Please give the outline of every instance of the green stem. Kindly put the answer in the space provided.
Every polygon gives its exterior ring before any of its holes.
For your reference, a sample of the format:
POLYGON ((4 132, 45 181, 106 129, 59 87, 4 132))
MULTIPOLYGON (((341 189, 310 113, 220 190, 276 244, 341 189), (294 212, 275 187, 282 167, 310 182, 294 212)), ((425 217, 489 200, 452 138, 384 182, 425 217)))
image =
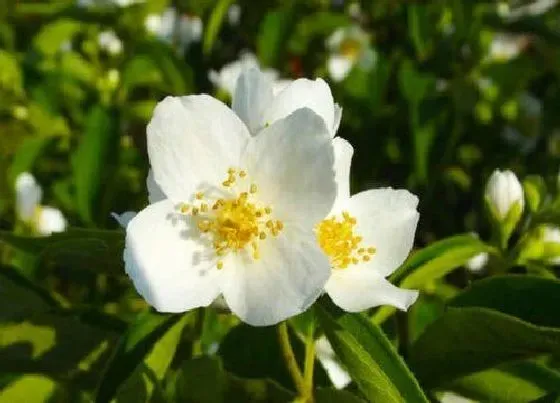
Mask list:
POLYGON ((301 396, 305 396, 306 389, 303 376, 297 362, 293 351, 291 345, 289 338, 287 323, 286 321, 279 323, 277 327, 279 340, 284 360, 291 377, 295 385, 298 392, 301 396))
POLYGON ((312 402, 313 390, 313 381, 315 358, 315 345, 314 334, 315 326, 311 325, 308 333, 306 339, 305 352, 304 371, 304 375, 303 375, 306 394, 305 396, 312 402))

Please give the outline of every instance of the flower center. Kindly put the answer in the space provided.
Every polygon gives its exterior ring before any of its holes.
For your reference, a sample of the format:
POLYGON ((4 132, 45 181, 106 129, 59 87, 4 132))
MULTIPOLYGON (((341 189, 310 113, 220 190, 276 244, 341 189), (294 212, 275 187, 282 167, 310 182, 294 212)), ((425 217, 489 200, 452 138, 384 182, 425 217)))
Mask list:
MULTIPOLYGON (((237 253, 245 251, 255 260, 260 258, 259 243, 269 236, 276 236, 280 233, 284 226, 282 221, 271 219, 272 210, 270 206, 261 204, 254 198, 258 191, 257 184, 247 182, 247 172, 230 167, 227 173, 227 179, 222 182, 221 195, 228 195, 224 197, 213 197, 202 192, 196 193, 194 197, 194 202, 190 205, 183 203, 178 206, 180 213, 191 215, 195 220, 197 228, 202 236, 208 239, 211 243, 216 256, 221 257, 230 252, 237 253)), ((217 265, 218 270, 223 268, 223 260, 218 260, 217 265)))
POLYGON ((329 258, 332 267, 336 269, 344 269, 351 265, 369 261, 375 252, 375 247, 362 247, 362 237, 355 234, 354 229, 357 220, 347 212, 342 212, 342 218, 337 220, 336 216, 324 220, 318 225, 316 230, 319 244, 322 249, 329 258))
POLYGON ((360 52, 361 48, 361 43, 354 39, 344 39, 340 45, 339 51, 342 55, 351 60, 356 60, 360 52))

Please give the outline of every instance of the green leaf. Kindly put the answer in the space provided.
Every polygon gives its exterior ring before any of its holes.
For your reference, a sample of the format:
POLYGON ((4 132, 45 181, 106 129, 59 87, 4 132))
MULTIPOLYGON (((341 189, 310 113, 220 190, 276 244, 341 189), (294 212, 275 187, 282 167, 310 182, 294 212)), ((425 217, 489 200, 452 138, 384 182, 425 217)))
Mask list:
POLYGON ((339 13, 326 11, 319 11, 310 15, 303 15, 298 18, 297 23, 289 40, 288 45, 289 51, 296 54, 304 54, 308 49, 311 42, 315 39, 319 38, 323 39, 340 27, 351 25, 351 19, 347 15, 339 13))
POLYGON ((1 382, 0 387, 0 401, 5 402, 43 402, 54 401, 57 390, 60 386, 56 381, 43 375, 35 374, 23 375, 11 377, 8 382, 1 382))
MULTIPOLYGON (((106 370, 97 392, 96 402, 109 402, 115 395, 121 386, 119 395, 126 396, 130 394, 134 395, 134 388, 138 388, 140 376, 140 385, 145 387, 144 392, 147 398, 159 387, 153 379, 161 382, 166 373, 177 348, 182 331, 190 319, 189 314, 181 315, 164 315, 148 311, 139 316, 122 338, 114 353, 113 357, 106 370)), ((136 397, 142 391, 136 389, 136 397)))
POLYGON ((330 388, 318 388, 314 394, 316 403, 365 403, 364 400, 349 392, 349 391, 330 388))
POLYGON ((78 21, 62 18, 46 25, 42 27, 41 31, 34 37, 33 42, 35 48, 42 53, 51 56, 57 53, 64 42, 71 40, 73 36, 82 31, 85 27, 83 23, 78 21))
POLYGON ((75 269, 86 269, 113 275, 124 276, 122 254, 124 246, 124 235, 123 231, 105 230, 88 230, 72 228, 65 232, 56 234, 46 237, 21 237, 5 231, 0 231, 0 242, 33 256, 37 259, 37 263, 44 267, 52 265, 62 265, 69 266, 75 269))
MULTIPOLYGON (((286 367, 278 340, 277 327, 254 327, 244 324, 240 324, 231 330, 222 341, 219 348, 218 355, 222 358, 226 371, 241 378, 269 378, 277 382, 284 387, 295 391, 295 387, 286 367)), ((290 341, 298 363, 303 367, 304 353, 304 346, 294 333, 290 331, 290 341)), ((322 367, 316 363, 314 377, 316 385, 329 385, 327 376, 322 367)))
POLYGON ((11 90, 15 95, 21 95, 23 91, 23 81, 21 69, 15 56, 10 53, 0 49, 0 66, 3 66, 0 70, 0 88, 11 90))
MULTIPOLYGON (((492 249, 477 238, 470 234, 463 234, 444 239, 436 242, 416 252, 404 262, 402 266, 393 273, 390 277, 391 282, 399 285, 404 288, 421 288, 430 283, 443 277, 455 269, 463 265, 472 257, 483 252, 490 252, 492 249)), ((388 306, 383 306, 375 314, 373 320, 379 324, 383 322, 395 312, 395 308, 388 306)))
POLYGON ((291 10, 279 10, 267 13, 259 28, 259 34, 257 38, 257 53, 261 62, 265 66, 274 66, 283 58, 287 36, 294 22, 293 16, 291 10))
POLYGON ((433 27, 433 24, 430 20, 428 13, 428 6, 426 5, 411 4, 407 7, 408 15, 408 23, 409 35, 411 38, 417 53, 417 57, 421 60, 425 59, 431 48, 431 35, 433 27))
POLYGON ((462 376, 498 365, 505 362, 532 357, 542 354, 560 354, 560 330, 546 327, 536 326, 500 312, 484 308, 452 308, 429 326, 410 348, 410 365, 423 384, 428 387, 438 386, 462 376))
POLYGON ((229 7, 233 0, 219 0, 214 8, 211 13, 204 33, 203 42, 203 53, 206 55, 210 54, 226 15, 229 7))
POLYGON ((417 71, 415 67, 411 61, 407 60, 402 63, 398 73, 399 88, 405 98, 412 103, 418 103, 434 92, 436 80, 434 76, 430 74, 417 71))
POLYGON ((428 401, 413 375, 379 327, 374 325, 360 314, 344 314, 336 318, 323 308, 318 305, 317 310, 319 320, 324 331, 337 356, 347 369, 351 377, 365 397, 370 401, 399 402, 424 402, 428 401))
POLYGON ((52 140, 51 137, 42 137, 33 137, 25 139, 20 145, 17 150, 12 161, 9 171, 10 181, 11 183, 15 183, 16 178, 20 173, 27 172, 31 172, 36 161, 43 151, 52 140))
POLYGON ((93 211, 93 206, 100 202, 102 190, 114 175, 117 162, 119 145, 118 116, 116 111, 97 105, 89 113, 86 124, 85 132, 80 140, 78 148, 74 154, 72 163, 76 194, 76 202, 78 211, 82 219, 88 224, 93 224, 94 220, 93 211))
POLYGON ((451 389, 466 397, 480 401, 489 401, 497 403, 508 403, 514 401, 531 401, 553 391, 560 392, 560 373, 537 363, 527 361, 502 366, 470 375, 459 379, 450 384, 451 389))
POLYGON ((457 307, 480 307, 493 309, 538 326, 560 327, 560 316, 557 311, 560 306, 560 281, 556 280, 524 275, 509 275, 492 277, 475 282, 469 287, 450 301, 449 305, 457 307))

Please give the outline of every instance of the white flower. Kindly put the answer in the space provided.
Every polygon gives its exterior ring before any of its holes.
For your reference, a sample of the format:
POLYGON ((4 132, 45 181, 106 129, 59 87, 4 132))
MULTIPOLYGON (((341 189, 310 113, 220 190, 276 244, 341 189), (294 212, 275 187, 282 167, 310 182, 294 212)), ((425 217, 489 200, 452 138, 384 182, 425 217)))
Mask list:
POLYGON ((329 261, 316 243, 314 227, 329 211, 335 197, 334 160, 330 133, 322 118, 306 107, 288 114, 276 113, 279 119, 271 120, 256 136, 252 136, 242 120, 222 103, 206 95, 180 97, 168 97, 158 104, 148 128, 148 149, 153 177, 165 199, 153 202, 128 223, 124 256, 126 270, 141 295, 158 310, 164 312, 180 312, 208 305, 220 295, 224 297, 228 307, 245 322, 254 325, 270 325, 304 311, 320 294, 330 274, 329 261))
POLYGON ((42 190, 31 173, 20 173, 16 179, 15 185, 16 197, 16 211, 20 220, 30 226, 33 231, 41 235, 49 235, 56 232, 61 232, 65 230, 67 225, 65 218, 59 210, 52 207, 40 205, 42 197, 42 190))
POLYGON ((490 45, 489 54, 489 58, 494 61, 505 62, 515 58, 519 55, 524 46, 526 40, 524 36, 498 33, 494 35, 494 36, 490 45))
POLYGON ((374 50, 370 48, 368 34, 357 25, 337 29, 327 40, 327 47, 331 53, 327 63, 327 68, 331 77, 335 81, 343 81, 355 65, 365 70, 369 69, 375 64, 376 56, 374 50))
POLYGON ((322 366, 325 370, 335 388, 340 389, 344 388, 351 382, 351 378, 347 372, 343 368, 336 359, 335 353, 327 339, 323 336, 316 341, 315 348, 317 358, 322 366))
POLYGON ((476 255, 468 260, 465 265, 467 269, 474 273, 478 273, 482 271, 488 262, 489 257, 488 253, 484 252, 483 252, 476 255))
MULTIPOLYGON (((248 52, 246 52, 241 54, 240 58, 222 67, 222 69, 218 72, 212 69, 209 73, 209 79, 213 85, 232 96, 235 92, 237 81, 242 72, 251 69, 251 68, 260 69, 259 63, 255 55, 248 52)), ((278 80, 279 73, 273 69, 263 69, 262 73, 274 82, 275 81, 286 84, 284 83, 288 80, 278 80)))
POLYGON ((452 392, 443 392, 439 398, 440 403, 476 403, 476 401, 466 398, 460 395, 458 395, 452 392))
POLYGON ((110 31, 104 31, 100 33, 98 37, 98 41, 100 48, 113 55, 116 55, 122 52, 123 48, 122 42, 117 36, 114 32, 109 30, 110 31))
POLYGON ((405 190, 395 190, 388 188, 369 190, 350 196, 349 174, 353 149, 348 142, 340 138, 334 138, 335 158, 335 177, 337 184, 337 196, 332 212, 317 226, 317 235, 320 246, 330 259, 332 268, 332 275, 324 288, 335 304, 347 311, 355 312, 386 304, 405 310, 417 299, 418 291, 400 289, 384 279, 401 265, 408 255, 413 245, 415 231, 419 216, 416 210, 419 198, 405 190))
POLYGON ((514 204, 518 202, 521 210, 523 212, 524 204, 524 195, 522 186, 517 177, 514 173, 508 170, 503 171, 495 170, 489 179, 486 188, 485 195, 486 199, 498 215, 497 219, 504 219, 514 204))
POLYGON ((188 47, 193 43, 200 42, 202 37, 203 29, 203 23, 200 17, 196 16, 182 15, 179 20, 178 32, 179 32, 178 38, 179 40, 179 47, 183 50, 188 47))
POLYGON ((238 26, 240 21, 241 13, 241 6, 238 4, 233 4, 229 6, 228 11, 228 21, 229 25, 234 26, 238 26))
MULTIPOLYGON (((560 247, 560 228, 555 226, 545 225, 543 229, 543 242, 547 243, 556 244, 560 247)), ((548 263, 557 265, 560 264, 560 255, 555 257, 551 257, 548 259, 548 263)))

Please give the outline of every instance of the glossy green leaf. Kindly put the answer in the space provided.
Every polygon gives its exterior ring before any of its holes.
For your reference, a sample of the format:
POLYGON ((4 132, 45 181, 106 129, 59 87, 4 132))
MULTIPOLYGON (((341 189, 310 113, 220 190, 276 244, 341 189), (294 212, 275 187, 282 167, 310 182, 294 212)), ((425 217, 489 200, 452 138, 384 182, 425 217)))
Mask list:
POLYGON ((558 310, 560 306, 560 281, 538 277, 522 275, 510 275, 493 277, 477 281, 449 302, 449 305, 457 307, 481 307, 493 309, 520 319, 538 326, 560 327, 560 316, 558 310))
POLYGON ((285 53, 285 46, 287 37, 291 27, 294 22, 290 10, 279 10, 267 13, 264 19, 261 23, 257 40, 257 53, 261 62, 265 66, 274 66, 282 58, 285 53))
POLYGON ((464 396, 479 401, 490 401, 498 403, 508 403, 514 401, 532 401, 554 391, 560 393, 560 373, 535 362, 521 362, 502 366, 477 373, 458 379, 450 384, 450 388, 464 396))
POLYGON ((217 38, 225 17, 226 17, 228 9, 233 0, 219 0, 216 5, 213 9, 210 15, 207 26, 204 33, 203 44, 203 51, 205 55, 209 55, 217 38))
POLYGON ((410 348, 410 363, 414 372, 425 386, 431 387, 438 386, 462 376, 492 367, 505 362, 536 356, 540 354, 560 354, 560 330, 548 327, 536 326, 500 312, 484 308, 450 308, 444 315, 430 325, 410 348))
POLYGON ((113 357, 106 370, 97 392, 96 402, 109 402, 119 390, 120 396, 129 396, 136 388, 137 397, 142 391, 147 399, 159 386, 157 382, 161 382, 167 371, 175 354, 183 329, 190 319, 188 315, 164 315, 148 311, 139 316, 122 338, 114 353, 113 357), (145 388, 139 390, 139 384, 145 388))
POLYGON ((351 377, 365 397, 371 401, 400 402, 424 402, 428 401, 418 383, 381 329, 373 324, 360 314, 344 314, 335 318, 325 308, 317 307, 317 312, 322 327, 337 356, 347 369, 351 377))
POLYGON ((72 161, 74 181, 76 192, 76 202, 79 214, 86 223, 91 224, 95 221, 93 206, 100 202, 103 189, 114 176, 118 156, 119 140, 118 115, 116 111, 98 105, 90 111, 87 119, 85 132, 81 137, 79 146, 75 153, 72 161))
POLYGON ((81 22, 74 20, 62 18, 44 26, 35 37, 33 41, 35 47, 41 52, 51 56, 60 51, 61 45, 66 41, 71 40, 73 36, 83 30, 85 26, 81 22))
POLYGON ((22 93, 23 89, 22 73, 16 57, 12 54, 3 50, 0 50, 0 65, 3 67, 0 71, 0 88, 7 89, 11 90, 14 94, 19 95, 22 93))
POLYGON ((86 269, 120 276, 124 275, 122 253, 124 246, 124 235, 123 231, 103 230, 86 230, 73 228, 65 232, 45 237, 24 237, 15 235, 10 232, 0 231, 0 242, 25 253, 34 256, 38 262, 45 266, 52 265, 64 265, 77 269, 86 269))

